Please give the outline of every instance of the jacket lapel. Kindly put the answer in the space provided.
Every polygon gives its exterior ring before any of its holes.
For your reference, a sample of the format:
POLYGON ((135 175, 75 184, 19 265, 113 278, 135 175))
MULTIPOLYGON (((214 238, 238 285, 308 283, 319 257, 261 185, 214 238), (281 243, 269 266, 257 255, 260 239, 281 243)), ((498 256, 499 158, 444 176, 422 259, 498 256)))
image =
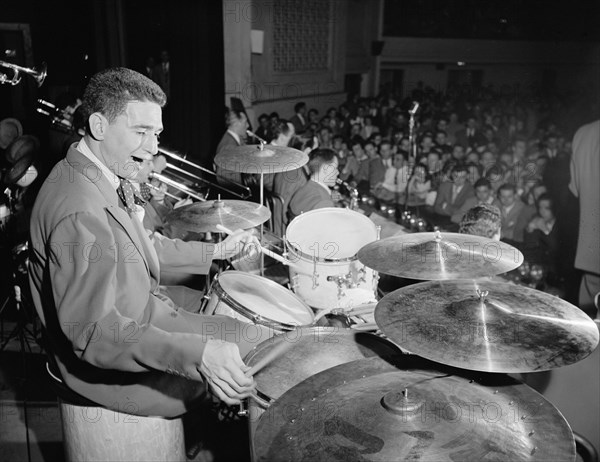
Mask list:
POLYGON ((143 261, 150 275, 154 276, 159 274, 158 265, 158 258, 155 251, 149 258, 150 253, 144 250, 149 246, 144 244, 145 239, 151 247, 149 239, 146 235, 136 231, 134 223, 135 219, 130 217, 128 213, 119 207, 119 199, 115 188, 105 176, 92 161, 82 154, 75 148, 76 144, 72 144, 67 154, 66 159, 74 170, 85 176, 91 183, 95 185, 104 197, 107 203, 105 209, 119 224, 124 230, 135 246, 143 261), (150 262, 153 258, 154 256, 155 261, 150 262))

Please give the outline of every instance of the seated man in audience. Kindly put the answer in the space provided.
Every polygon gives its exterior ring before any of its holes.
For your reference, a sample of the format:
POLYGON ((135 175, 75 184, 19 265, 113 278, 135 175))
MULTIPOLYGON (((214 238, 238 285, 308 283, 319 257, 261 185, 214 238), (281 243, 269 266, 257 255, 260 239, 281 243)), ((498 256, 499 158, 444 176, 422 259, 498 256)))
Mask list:
POLYGON ((391 143, 388 141, 382 141, 379 150, 379 154, 370 160, 369 173, 369 183, 373 189, 373 187, 383 182, 387 168, 392 167, 393 163, 391 143))
POLYGON ((310 174, 310 178, 307 183, 294 193, 289 205, 289 214, 292 219, 304 212, 320 208, 333 207, 334 203, 331 197, 331 187, 335 185, 338 177, 338 161, 334 151, 327 149, 318 149, 311 152, 308 167, 310 174))
POLYGON ((434 212, 438 215, 449 218, 462 207, 468 198, 473 197, 473 188, 467 180, 468 171, 464 165, 456 165, 451 172, 452 182, 445 181, 441 183, 439 187, 434 206, 434 212))
POLYGON ((392 167, 387 168, 384 177, 383 182, 376 184, 373 190, 373 194, 379 199, 385 202, 394 202, 403 203, 403 198, 408 184, 410 173, 410 168, 407 161, 407 156, 404 152, 400 152, 394 155, 394 161, 392 167))
POLYGON ((475 182, 474 186, 475 196, 467 198, 463 205, 451 216, 451 220, 455 223, 460 223, 465 213, 472 208, 479 204, 493 205, 498 208, 500 207, 500 203, 494 196, 492 187, 488 179, 481 178, 475 182))
POLYGON ((307 108, 305 102, 298 102, 294 107, 295 113, 293 117, 292 117, 290 121, 293 125, 296 133, 299 135, 303 135, 307 127, 309 122, 307 118, 306 113, 307 108))
POLYGON ((505 183, 498 189, 498 198, 501 204, 502 224, 502 240, 514 244, 518 244, 524 242, 524 231, 536 212, 535 208, 525 204, 521 200, 517 195, 517 191, 515 185, 510 183, 505 183))
POLYGON ((350 145, 353 155, 349 157, 343 170, 340 174, 341 179, 352 183, 361 191, 369 191, 369 170, 370 160, 364 149, 364 141, 358 136, 356 136, 351 139, 350 145))

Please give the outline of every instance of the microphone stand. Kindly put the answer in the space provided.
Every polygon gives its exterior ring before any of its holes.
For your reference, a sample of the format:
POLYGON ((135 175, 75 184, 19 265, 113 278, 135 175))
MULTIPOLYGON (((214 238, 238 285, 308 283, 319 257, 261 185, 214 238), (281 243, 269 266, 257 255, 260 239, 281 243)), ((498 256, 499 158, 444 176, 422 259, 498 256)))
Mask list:
POLYGON ((415 115, 419 107, 419 103, 415 102, 412 108, 408 111, 410 116, 409 121, 409 141, 410 149, 408 158, 409 170, 411 167, 411 159, 413 164, 405 189, 405 199, 404 204, 403 211, 406 212, 408 207, 408 193, 409 185, 414 173, 414 168, 416 164, 417 152, 417 146, 416 139, 414 131, 415 125, 415 115))

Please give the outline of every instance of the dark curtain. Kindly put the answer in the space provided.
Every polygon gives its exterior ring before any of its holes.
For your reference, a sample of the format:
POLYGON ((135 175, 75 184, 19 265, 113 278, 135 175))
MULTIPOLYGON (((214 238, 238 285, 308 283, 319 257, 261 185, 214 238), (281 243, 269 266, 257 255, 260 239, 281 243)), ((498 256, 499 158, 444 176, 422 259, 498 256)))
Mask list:
POLYGON ((224 74, 222 0, 198 1, 181 1, 129 0, 122 2, 126 58, 126 66, 142 71, 147 56, 155 57, 157 64, 161 50, 168 51, 170 58, 171 95, 163 117, 165 130, 160 143, 165 147, 187 154, 189 158, 209 168, 213 152, 224 130, 223 114, 224 74))

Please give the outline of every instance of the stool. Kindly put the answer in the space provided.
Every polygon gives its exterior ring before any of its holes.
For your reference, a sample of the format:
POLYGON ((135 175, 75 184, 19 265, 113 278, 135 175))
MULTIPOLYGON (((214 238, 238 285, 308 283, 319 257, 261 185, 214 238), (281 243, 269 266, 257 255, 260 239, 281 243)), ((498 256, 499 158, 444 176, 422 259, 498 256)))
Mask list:
POLYGON ((168 419, 158 417, 144 417, 112 411, 106 408, 72 405, 59 400, 66 462, 85 461, 186 461, 182 418, 168 419))

